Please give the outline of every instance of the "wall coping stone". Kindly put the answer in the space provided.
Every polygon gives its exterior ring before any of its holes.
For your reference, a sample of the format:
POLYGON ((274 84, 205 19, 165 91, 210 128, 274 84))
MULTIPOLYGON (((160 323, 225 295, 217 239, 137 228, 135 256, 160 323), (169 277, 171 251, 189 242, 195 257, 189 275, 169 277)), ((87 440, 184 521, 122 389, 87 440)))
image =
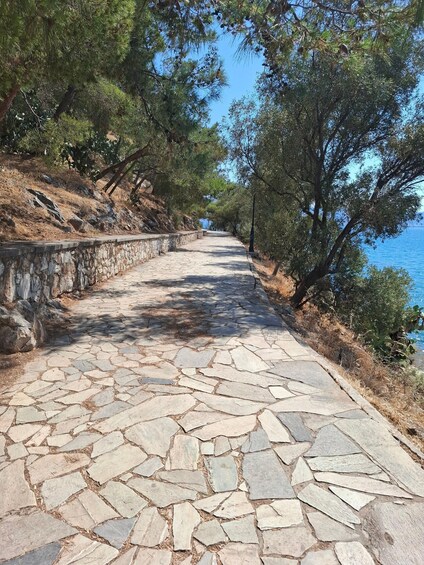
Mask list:
POLYGON ((19 240, 0 243, 0 258, 16 257, 22 253, 27 253, 32 251, 35 254, 49 253, 57 251, 88 247, 93 247, 101 245, 105 243, 122 243, 143 240, 167 239, 173 236, 185 235, 197 233, 202 230, 194 230, 190 231, 181 231, 162 234, 147 234, 102 236, 95 238, 89 238, 70 240, 44 241, 19 240))

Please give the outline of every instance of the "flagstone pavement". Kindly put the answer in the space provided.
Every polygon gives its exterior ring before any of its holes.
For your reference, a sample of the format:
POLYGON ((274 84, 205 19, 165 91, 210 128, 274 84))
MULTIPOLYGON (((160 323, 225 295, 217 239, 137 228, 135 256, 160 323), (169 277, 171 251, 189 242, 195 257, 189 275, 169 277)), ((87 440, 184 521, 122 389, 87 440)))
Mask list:
POLYGON ((424 561, 424 473, 381 423, 364 412, 333 379, 314 356, 294 338, 273 311, 252 273, 243 247, 233 238, 208 236, 177 251, 143 264, 108 282, 73 307, 66 333, 52 340, 24 369, 18 381, 0 394, 0 562, 16 565, 88 564, 145 565, 196 564, 205 565, 421 565, 424 561))

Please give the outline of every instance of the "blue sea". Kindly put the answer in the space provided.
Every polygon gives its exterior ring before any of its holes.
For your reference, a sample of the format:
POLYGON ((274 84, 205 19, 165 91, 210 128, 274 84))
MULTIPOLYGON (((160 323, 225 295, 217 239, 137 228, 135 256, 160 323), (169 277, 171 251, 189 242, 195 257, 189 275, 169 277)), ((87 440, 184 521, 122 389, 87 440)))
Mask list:
MULTIPOLYGON (((389 239, 378 244, 375 249, 367 248, 367 255, 370 263, 380 268, 385 267, 390 267, 403 268, 408 272, 414 282, 414 286, 411 295, 411 305, 418 305, 424 308, 424 223, 411 225, 399 236, 393 239, 389 239)), ((424 331, 414 333, 413 337, 417 341, 416 346, 424 351, 424 331)))

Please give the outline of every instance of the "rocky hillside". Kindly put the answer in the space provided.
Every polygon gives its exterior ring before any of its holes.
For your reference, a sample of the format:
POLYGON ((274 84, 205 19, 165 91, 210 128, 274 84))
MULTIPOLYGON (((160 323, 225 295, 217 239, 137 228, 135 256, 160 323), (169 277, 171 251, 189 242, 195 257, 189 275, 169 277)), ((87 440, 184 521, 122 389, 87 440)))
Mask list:
POLYGON ((167 233, 178 230, 194 230, 198 226, 187 216, 181 215, 177 226, 167 213, 163 200, 146 191, 141 193, 137 204, 129 203, 129 189, 125 185, 115 192, 112 199, 102 191, 103 182, 95 184, 75 172, 61 167, 50 171, 42 161, 7 155, 0 155, 0 241, 19 240, 51 240, 93 237, 100 235, 151 233, 167 233))

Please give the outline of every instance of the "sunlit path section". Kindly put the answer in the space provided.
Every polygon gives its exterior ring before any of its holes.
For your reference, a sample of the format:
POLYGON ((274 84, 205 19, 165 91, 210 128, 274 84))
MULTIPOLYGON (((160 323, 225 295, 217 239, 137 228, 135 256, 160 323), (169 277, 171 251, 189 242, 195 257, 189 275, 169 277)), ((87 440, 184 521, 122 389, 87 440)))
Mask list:
POLYGON ((311 354, 282 325, 252 273, 244 248, 233 237, 209 235, 182 249, 150 261, 110 281, 73 307, 66 334, 53 341, 30 362, 17 382, 1 392, 0 423, 0 562, 18 565, 114 564, 119 565, 320 565, 421 565, 424 554, 424 470, 406 453, 381 422, 376 422, 347 395, 311 354))

